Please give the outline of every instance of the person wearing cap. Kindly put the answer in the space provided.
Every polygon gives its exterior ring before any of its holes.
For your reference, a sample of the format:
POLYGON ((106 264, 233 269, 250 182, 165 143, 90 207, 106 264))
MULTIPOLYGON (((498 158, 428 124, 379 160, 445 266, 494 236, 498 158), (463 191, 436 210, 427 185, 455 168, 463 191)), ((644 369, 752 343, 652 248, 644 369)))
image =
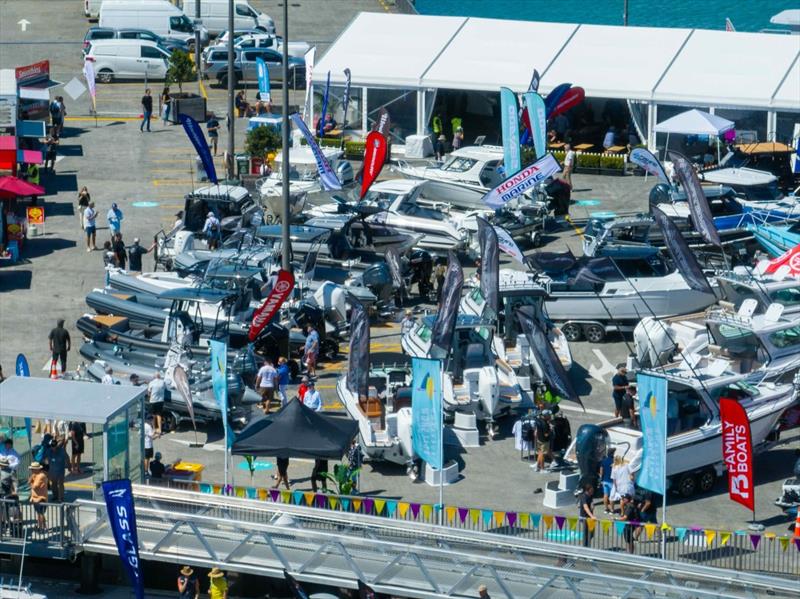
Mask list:
POLYGON ((64 319, 59 318, 56 323, 56 327, 51 330, 48 337, 52 361, 60 360, 62 374, 66 373, 68 352, 71 350, 71 341, 69 333, 64 326, 64 319))
POLYGON ((485 584, 480 584, 477 589, 479 597, 479 599, 490 599, 490 595, 489 595, 487 587, 485 584))
POLYGON ((407 309, 403 318, 400 324, 401 335, 404 336, 409 333, 414 328, 415 321, 413 317, 413 313, 411 309, 407 309))
POLYGON ((220 221, 212 211, 208 211, 206 219, 202 231, 206 238, 208 243, 209 249, 216 249, 218 245, 218 240, 221 235, 221 228, 220 221))
POLYGON ((547 410, 543 410, 535 420, 535 446, 537 454, 537 461, 533 468, 535 472, 543 472, 545 469, 545 458, 550 455, 550 443, 552 436, 550 424, 551 411, 547 410))
POLYGON ((113 374, 113 370, 111 366, 106 366, 104 370, 104 374, 100 382, 103 384, 114 385, 113 374))
POLYGON ((156 245, 155 241, 147 250, 140 245, 140 240, 138 237, 133 239, 133 245, 128 247, 129 271, 142 272, 142 256, 153 250, 156 245))
POLYGON ((34 506, 35 511, 37 515, 37 530, 42 532, 46 530, 46 521, 45 516, 48 497, 48 479, 42 465, 38 462, 34 462, 29 466, 30 474, 28 481, 30 488, 30 499, 34 506))
POLYGON ((228 599, 228 584, 224 574, 219 568, 215 567, 209 572, 208 576, 210 580, 209 592, 210 599, 228 599))
POLYGON ((149 466, 149 471, 151 479, 162 479, 166 468, 162 462, 162 455, 160 452, 156 452, 154 457, 149 466))
POLYGON ((322 411, 322 400, 319 391, 316 390, 314 381, 309 381, 308 386, 308 390, 305 395, 303 401, 304 404, 311 409, 317 412, 322 411))
POLYGON ((301 377, 301 382, 298 388, 298 398, 301 403, 305 403, 304 397, 308 391, 309 387, 309 382, 310 380, 308 376, 305 375, 301 377))
POLYGON ((121 222, 123 219, 123 214, 116 203, 112 203, 111 207, 107 213, 107 221, 112 239, 117 234, 121 232, 121 222))
POLYGON ((200 586, 199 581, 192 568, 188 566, 185 566, 181 568, 177 581, 178 595, 179 599, 199 599, 200 593, 200 586))

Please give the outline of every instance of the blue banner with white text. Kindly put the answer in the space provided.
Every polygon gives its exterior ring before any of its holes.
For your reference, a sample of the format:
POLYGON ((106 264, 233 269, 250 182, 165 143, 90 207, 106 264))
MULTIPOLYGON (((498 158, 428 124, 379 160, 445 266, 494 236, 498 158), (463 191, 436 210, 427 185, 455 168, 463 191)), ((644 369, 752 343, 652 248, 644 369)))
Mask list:
POLYGON ((208 143, 198 122, 189 116, 182 113, 179 118, 191 142, 199 156, 209 180, 214 184, 218 183, 215 167, 208 143))
POLYGON ((110 526, 119 554, 132 585, 135 598, 144 599, 144 583, 139 551, 137 528, 131 484, 129 478, 120 480, 104 481, 102 485, 110 526))
POLYGON ((329 191, 341 190, 342 186, 337 176, 308 128, 298 113, 293 113, 290 117, 295 125, 301 132, 306 140, 309 147, 314 155, 321 183, 324 190, 329 191))
POLYGON ((256 57, 256 64, 258 87, 260 99, 270 101, 271 99, 271 91, 269 70, 265 61, 260 57, 256 57))
POLYGON ((412 444, 414 451, 418 456, 432 467, 441 470, 443 463, 442 380, 441 361, 414 357, 412 361, 412 444))
POLYGON ((641 468, 636 482, 638 486, 663 495, 666 491, 667 428, 668 398, 668 384, 666 379, 652 375, 638 374, 636 380, 639 399, 643 447, 641 468))
POLYGON ((519 129, 519 110, 516 95, 511 89, 503 87, 500 92, 501 98, 501 117, 505 176, 507 178, 517 173, 521 168, 521 159, 519 129))
POLYGON ((321 112, 320 117, 318 123, 318 135, 320 138, 324 136, 325 131, 324 130, 327 111, 329 101, 330 87, 330 71, 328 71, 326 85, 324 93, 321 112))
POLYGON ((543 157, 547 151, 546 138, 546 133, 547 129, 546 122, 546 111, 544 99, 538 93, 532 92, 524 93, 524 102, 527 109, 533 141, 537 158, 543 157))
MULTIPOLYGON (((16 359, 15 370, 17 376, 22 377, 29 377, 30 375, 29 363, 23 353, 19 353, 16 359)), ((29 447, 32 447, 32 423, 31 418, 27 417, 24 419, 29 447)))
POLYGON ((225 429, 227 446, 230 447, 234 441, 234 436, 230 430, 228 419, 227 361, 227 344, 216 340, 209 340, 211 368, 211 379, 213 391, 220 408, 225 429))

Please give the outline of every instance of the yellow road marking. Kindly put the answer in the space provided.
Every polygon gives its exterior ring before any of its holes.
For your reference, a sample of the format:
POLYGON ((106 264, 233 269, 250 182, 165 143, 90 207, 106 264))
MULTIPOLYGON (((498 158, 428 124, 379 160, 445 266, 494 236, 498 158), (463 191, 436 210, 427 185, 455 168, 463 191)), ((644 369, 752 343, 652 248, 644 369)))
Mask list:
POLYGON ((95 490, 95 485, 91 484, 72 482, 64 483, 64 488, 75 489, 84 489, 95 490))
POLYGON ((208 96, 207 91, 205 85, 201 79, 198 83, 200 91, 204 99, 208 100, 208 96))

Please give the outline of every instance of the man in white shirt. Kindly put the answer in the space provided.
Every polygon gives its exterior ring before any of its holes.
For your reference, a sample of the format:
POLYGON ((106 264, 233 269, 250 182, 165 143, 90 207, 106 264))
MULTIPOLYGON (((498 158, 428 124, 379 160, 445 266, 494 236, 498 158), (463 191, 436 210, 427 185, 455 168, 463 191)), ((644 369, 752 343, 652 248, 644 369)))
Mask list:
POLYGON ((576 154, 570 143, 565 143, 565 155, 562 174, 564 181, 572 187, 571 174, 575 165, 576 154))
POLYGON ((316 389, 313 381, 308 382, 308 389, 303 399, 303 403, 316 412, 322 411, 322 402, 320 394, 316 389))
POLYGON ((216 249, 218 246, 221 229, 220 221, 213 212, 209 212, 205 221, 204 226, 202 231, 206 238, 208 243, 209 249, 216 249))
POLYGON ((270 360, 267 360, 258 372, 256 380, 256 388, 262 399, 261 406, 266 414, 269 414, 271 403, 274 397, 277 373, 270 360))
POLYGON ((0 456, 7 458, 9 467, 11 470, 16 471, 20 461, 20 456, 13 447, 13 440, 7 437, 0 451, 0 456))
POLYGON ((154 416, 155 431, 156 435, 160 436, 162 432, 162 417, 165 398, 165 384, 160 371, 156 371, 154 377, 148 385, 148 390, 150 413, 154 416))
POLYGON ((106 366, 104 375, 101 380, 101 383, 103 384, 114 385, 113 374, 113 370, 110 366, 106 366))
POLYGON ((144 423, 144 467, 145 473, 149 473, 149 464, 154 455, 153 442, 154 429, 152 423, 153 418, 151 414, 144 423))

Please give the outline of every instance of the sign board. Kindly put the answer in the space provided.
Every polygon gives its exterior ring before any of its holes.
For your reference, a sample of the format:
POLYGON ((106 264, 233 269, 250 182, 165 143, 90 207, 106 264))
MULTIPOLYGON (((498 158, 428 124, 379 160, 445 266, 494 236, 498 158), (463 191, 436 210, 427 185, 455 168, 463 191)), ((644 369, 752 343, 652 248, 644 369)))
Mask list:
POLYGON ((44 225, 45 219, 45 212, 43 207, 35 206, 29 206, 26 210, 28 224, 44 225))
POLYGON ((49 60, 45 60, 26 66, 15 68, 15 76, 18 86, 23 86, 38 82, 45 82, 49 80, 50 76, 50 67, 49 60))

